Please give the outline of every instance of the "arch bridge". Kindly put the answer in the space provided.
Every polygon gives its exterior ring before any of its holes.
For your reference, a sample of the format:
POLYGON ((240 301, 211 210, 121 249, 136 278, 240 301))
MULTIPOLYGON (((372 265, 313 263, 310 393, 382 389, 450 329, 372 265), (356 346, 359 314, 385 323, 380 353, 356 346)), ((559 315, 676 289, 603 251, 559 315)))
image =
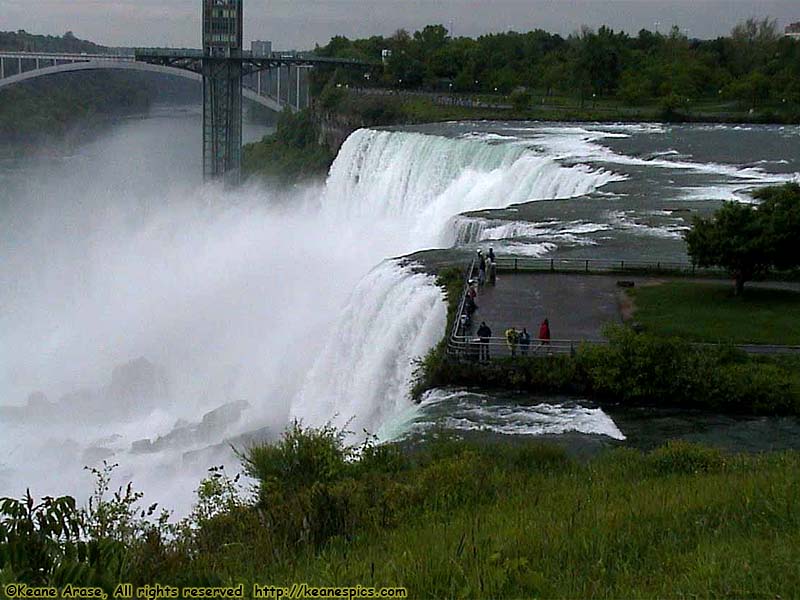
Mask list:
POLYGON ((22 82, 59 73, 109 69, 139 71, 178 76, 204 83, 204 176, 209 177, 226 176, 229 181, 238 182, 241 159, 241 99, 247 99, 276 112, 287 109, 296 112, 311 105, 309 69, 320 66, 344 66, 354 68, 371 69, 374 65, 360 61, 308 56, 292 56, 273 53, 262 56, 240 50, 222 57, 196 50, 138 49, 132 54, 82 54, 27 52, 0 52, 0 89, 22 82))
MULTIPOLYGON (((144 50, 136 53, 123 55, 22 52, 0 52, 0 89, 29 80, 54 74, 71 72, 114 69, 164 74, 202 82, 202 54, 198 50, 196 55, 185 52, 170 55, 161 50, 157 53, 144 50)), ((245 98, 270 110, 279 112, 287 108, 295 112, 310 105, 311 100, 306 69, 325 63, 325 59, 284 58, 272 57, 243 58, 243 94, 245 98)))

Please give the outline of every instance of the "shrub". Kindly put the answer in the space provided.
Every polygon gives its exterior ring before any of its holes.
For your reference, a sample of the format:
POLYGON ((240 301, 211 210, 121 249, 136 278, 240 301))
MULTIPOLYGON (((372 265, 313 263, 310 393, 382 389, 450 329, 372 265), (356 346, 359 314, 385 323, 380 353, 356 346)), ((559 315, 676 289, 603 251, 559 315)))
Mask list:
POLYGON ((336 430, 331 424, 318 428, 303 429, 300 423, 295 420, 277 444, 255 446, 246 451, 242 457, 246 473, 260 482, 259 494, 261 501, 275 493, 279 494, 295 492, 304 488, 309 488, 314 484, 327 484, 343 477, 347 469, 347 462, 354 457, 354 449, 345 443, 346 432, 336 430))
POLYGON ((790 374, 777 365, 751 362, 743 364, 735 364, 723 366, 717 371, 717 379, 728 382, 727 396, 720 398, 720 405, 726 404, 740 410, 746 408, 757 414, 796 414, 800 408, 796 395, 793 391, 793 384, 790 374))
POLYGON ((674 440, 653 451, 647 456, 647 461, 653 470, 659 475, 680 474, 715 473, 725 469, 725 459, 723 453, 717 449, 707 447, 678 440, 674 440))
POLYGON ((515 111, 520 112, 528 111, 531 107, 532 100, 532 96, 528 91, 515 90, 510 96, 510 100, 515 111))
POLYGON ((134 547, 146 546, 156 539, 161 540, 166 529, 167 514, 163 513, 155 522, 147 520, 155 514, 156 504, 140 511, 137 505, 142 496, 129 485, 119 488, 110 499, 106 498, 114 465, 104 463, 103 469, 90 469, 96 478, 95 489, 87 508, 77 508, 74 498, 67 496, 58 498, 46 497, 37 503, 29 492, 20 500, 5 498, 0 499, 0 580, 12 580, 33 585, 63 586, 69 584, 80 586, 98 586, 110 593, 118 582, 128 580, 134 547))
POLYGON ((690 374, 694 371, 692 362, 694 352, 688 344, 678 339, 664 339, 636 333, 628 327, 614 326, 606 329, 605 334, 609 341, 608 345, 583 347, 579 354, 579 362, 586 375, 591 390, 598 395, 628 402, 670 402, 687 397, 693 397, 697 390, 690 374))

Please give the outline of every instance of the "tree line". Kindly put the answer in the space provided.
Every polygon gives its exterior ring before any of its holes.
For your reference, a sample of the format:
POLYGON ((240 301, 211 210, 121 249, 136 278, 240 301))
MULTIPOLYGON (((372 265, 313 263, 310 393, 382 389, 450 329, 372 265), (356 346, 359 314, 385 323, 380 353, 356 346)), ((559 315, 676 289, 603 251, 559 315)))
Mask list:
POLYGON ((78 53, 84 52, 88 54, 108 52, 108 48, 76 37, 70 30, 62 36, 40 35, 29 33, 22 29, 16 32, 6 31, 0 31, 0 50, 5 51, 78 53))
POLYGON ((736 26, 729 36, 710 40, 691 39, 676 26, 667 34, 642 29, 636 37, 604 26, 596 31, 585 27, 567 38, 538 29, 527 33, 509 32, 483 35, 477 38, 451 37, 443 25, 430 25, 412 34, 402 29, 389 37, 377 36, 354 40, 339 35, 314 51, 321 56, 384 61, 384 68, 379 74, 355 83, 400 88, 421 88, 459 93, 509 93, 525 91, 546 97, 561 95, 590 99, 610 97, 635 105, 654 103, 677 107, 700 100, 738 103, 741 107, 752 108, 773 105, 786 109, 800 107, 800 42, 780 34, 775 20, 753 18, 736 26))

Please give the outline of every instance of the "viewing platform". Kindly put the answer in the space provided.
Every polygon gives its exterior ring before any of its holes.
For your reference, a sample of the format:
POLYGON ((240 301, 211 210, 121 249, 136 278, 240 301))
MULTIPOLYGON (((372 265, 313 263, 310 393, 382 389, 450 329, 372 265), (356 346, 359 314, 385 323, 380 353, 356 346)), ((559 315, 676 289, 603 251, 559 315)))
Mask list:
MULTIPOLYGON (((459 359, 479 360, 480 342, 477 331, 483 321, 493 331, 487 345, 490 359, 515 356, 573 354, 581 344, 604 344, 603 328, 610 324, 622 324, 627 316, 626 288, 657 283, 664 280, 702 277, 725 282, 725 271, 714 269, 698 269, 689 263, 674 262, 591 259, 538 259, 502 256, 497 258, 497 275, 495 284, 486 283, 477 288, 476 311, 472 314, 469 327, 465 331, 461 324, 461 316, 466 312, 465 303, 469 280, 478 278, 477 259, 465 271, 465 281, 455 322, 448 338, 448 354, 459 359), (512 349, 505 336, 507 329, 521 330, 526 328, 531 341, 527 351, 519 343, 512 349), (551 339, 543 344, 539 337, 539 328, 545 317, 549 322, 551 339)), ((757 344, 740 344, 737 348, 752 354, 800 353, 800 347, 757 344)), ((800 289, 798 282, 753 282, 752 286, 800 289)))

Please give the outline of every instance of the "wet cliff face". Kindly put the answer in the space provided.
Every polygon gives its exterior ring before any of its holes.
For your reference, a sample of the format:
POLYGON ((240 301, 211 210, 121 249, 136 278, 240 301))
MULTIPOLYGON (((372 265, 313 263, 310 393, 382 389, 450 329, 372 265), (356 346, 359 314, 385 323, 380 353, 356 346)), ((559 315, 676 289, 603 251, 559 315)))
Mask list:
POLYGON ((319 136, 319 144, 326 146, 336 155, 344 143, 351 134, 358 129, 367 126, 363 119, 357 117, 330 113, 321 117, 318 122, 320 135, 319 136))

